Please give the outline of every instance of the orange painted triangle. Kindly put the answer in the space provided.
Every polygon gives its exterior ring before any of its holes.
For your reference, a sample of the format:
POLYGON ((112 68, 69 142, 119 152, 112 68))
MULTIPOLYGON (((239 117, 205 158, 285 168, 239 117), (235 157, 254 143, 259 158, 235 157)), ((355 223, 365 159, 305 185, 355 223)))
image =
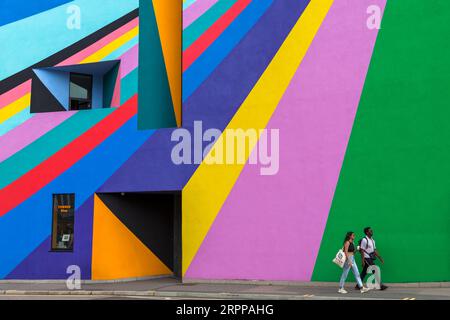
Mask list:
POLYGON ((132 233, 110 210, 101 200, 96 194, 94 200, 93 252, 92 253, 92 280, 108 280, 132 278, 161 275, 169 275, 173 274, 171 270, 132 233))

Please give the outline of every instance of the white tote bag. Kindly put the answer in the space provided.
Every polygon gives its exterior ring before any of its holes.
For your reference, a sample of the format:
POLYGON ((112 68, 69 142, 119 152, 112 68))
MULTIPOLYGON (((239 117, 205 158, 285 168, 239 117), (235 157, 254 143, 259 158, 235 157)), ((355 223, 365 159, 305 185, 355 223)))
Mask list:
POLYGON ((345 264, 346 258, 345 254, 341 248, 336 255, 336 257, 331 261, 340 267, 341 268, 343 268, 344 264, 345 264))

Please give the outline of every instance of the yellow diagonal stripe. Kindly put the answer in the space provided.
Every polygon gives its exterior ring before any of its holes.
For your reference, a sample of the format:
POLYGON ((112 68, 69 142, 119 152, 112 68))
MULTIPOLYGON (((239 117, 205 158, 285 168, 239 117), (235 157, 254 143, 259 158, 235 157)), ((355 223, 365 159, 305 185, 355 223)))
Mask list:
MULTIPOLYGON (((259 80, 237 112, 226 129, 253 129, 265 128, 305 55, 334 0, 312 0, 259 80)), ((244 167, 242 164, 228 165, 208 165, 203 162, 183 189, 182 200, 183 219, 182 223, 183 245, 183 274, 184 276, 218 213, 244 167)), ((246 152, 246 160, 249 155, 248 150, 252 150, 256 143, 252 144, 246 152)), ((224 134, 215 143, 224 143, 224 134)))
POLYGON ((114 40, 80 62, 80 64, 91 63, 100 61, 127 42, 139 34, 139 27, 137 26, 118 38, 114 40))
POLYGON ((31 95, 32 94, 28 93, 27 94, 8 105, 0 109, 0 123, 2 123, 11 117, 22 111, 27 108, 30 104, 31 95))

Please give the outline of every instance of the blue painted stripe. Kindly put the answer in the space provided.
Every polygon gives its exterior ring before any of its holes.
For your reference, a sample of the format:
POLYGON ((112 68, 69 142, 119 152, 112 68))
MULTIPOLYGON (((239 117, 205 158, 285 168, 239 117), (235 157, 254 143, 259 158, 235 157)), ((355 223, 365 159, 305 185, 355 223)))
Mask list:
POLYGON ((193 63, 189 69, 184 72, 183 77, 183 102, 205 81, 214 70, 226 57, 253 27, 274 1, 272 0, 260 0, 258 1, 253 1, 233 22, 205 52, 193 63))
POLYGON ((28 107, 5 121, 0 125, 0 136, 1 136, 12 130, 29 119, 33 116, 30 112, 30 108, 28 107))
POLYGON ((0 0, 0 27, 7 24, 26 18, 51 9, 61 5, 73 1, 71 0, 48 0, 44 1, 10 0, 0 0))
POLYGON ((141 131, 136 130, 137 124, 137 116, 135 116, 125 124, 95 149, 44 188, 17 207, 9 212, 0 219, 0 280, 6 276, 24 259, 51 234, 52 218, 52 193, 75 193, 76 210, 115 172, 123 165, 154 132, 153 130, 141 131))

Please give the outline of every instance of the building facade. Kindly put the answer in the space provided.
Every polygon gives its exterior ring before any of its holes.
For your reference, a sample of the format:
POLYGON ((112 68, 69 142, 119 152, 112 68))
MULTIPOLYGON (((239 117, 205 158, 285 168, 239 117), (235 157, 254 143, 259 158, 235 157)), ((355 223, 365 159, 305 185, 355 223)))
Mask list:
POLYGON ((450 281, 450 194, 449 65, 450 49, 443 39, 448 32, 449 1, 381 0, 46 0, 31 4, 19 1, 5 1, 0 16, 0 233, 0 279, 66 279, 75 265, 85 280, 109 280, 171 275, 187 280, 216 280, 337 281, 340 271, 331 261, 342 244, 346 232, 352 230, 362 239, 364 227, 373 227, 378 247, 386 262, 381 271, 384 282, 417 282, 450 281), (242 146, 237 133, 244 134, 242 146))

